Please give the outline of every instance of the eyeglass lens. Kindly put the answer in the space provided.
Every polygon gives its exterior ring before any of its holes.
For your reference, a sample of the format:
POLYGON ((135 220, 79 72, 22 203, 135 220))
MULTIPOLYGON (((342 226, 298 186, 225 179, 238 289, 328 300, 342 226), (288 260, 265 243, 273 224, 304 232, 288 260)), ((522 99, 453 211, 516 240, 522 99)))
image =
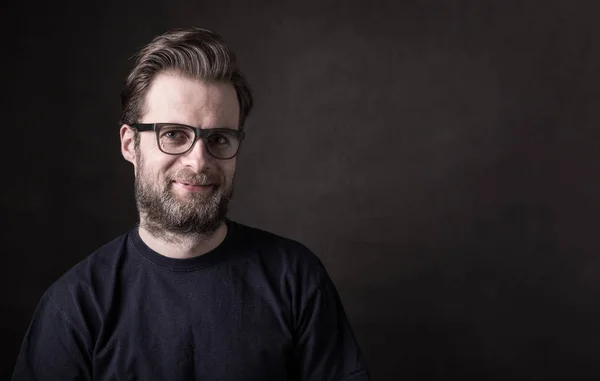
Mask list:
MULTIPOLYGON (((188 151, 194 143, 195 134, 193 129, 182 126, 163 126, 158 133, 158 140, 161 148, 164 152, 174 154, 179 154, 188 151)), ((234 156, 239 148, 239 142, 238 137, 234 133, 216 129, 213 133, 209 130, 203 130, 209 132, 205 137, 204 142, 207 149, 211 155, 220 158, 229 158, 234 156)))

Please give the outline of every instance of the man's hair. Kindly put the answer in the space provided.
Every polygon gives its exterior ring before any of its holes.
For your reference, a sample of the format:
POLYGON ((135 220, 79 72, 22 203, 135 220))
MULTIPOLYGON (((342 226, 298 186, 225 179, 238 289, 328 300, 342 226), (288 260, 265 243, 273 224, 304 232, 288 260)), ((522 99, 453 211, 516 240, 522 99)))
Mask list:
POLYGON ((229 82, 235 87, 240 107, 239 126, 241 130, 253 104, 252 92, 238 68, 235 55, 225 43, 223 38, 215 32, 205 29, 195 27, 187 29, 175 29, 156 37, 135 55, 135 66, 127 77, 121 95, 122 112, 120 124, 129 124, 139 122, 144 113, 145 97, 154 79, 159 73, 168 72, 178 73, 190 78, 213 82, 229 82))

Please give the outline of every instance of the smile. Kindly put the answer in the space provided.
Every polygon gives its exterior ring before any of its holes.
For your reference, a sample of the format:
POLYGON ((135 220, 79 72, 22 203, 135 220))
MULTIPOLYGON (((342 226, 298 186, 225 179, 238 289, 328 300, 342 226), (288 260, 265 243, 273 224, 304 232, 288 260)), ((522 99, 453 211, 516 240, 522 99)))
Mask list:
POLYGON ((195 184, 177 181, 173 181, 173 184, 178 188, 184 189, 184 190, 192 192, 200 192, 209 190, 213 188, 215 184, 195 184))

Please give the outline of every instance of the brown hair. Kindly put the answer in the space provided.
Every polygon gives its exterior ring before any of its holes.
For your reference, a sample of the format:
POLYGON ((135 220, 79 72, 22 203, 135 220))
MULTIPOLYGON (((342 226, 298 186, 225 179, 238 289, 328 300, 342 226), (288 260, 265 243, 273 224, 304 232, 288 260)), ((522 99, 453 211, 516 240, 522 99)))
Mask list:
POLYGON ((209 81, 217 81, 230 82, 235 88, 240 107, 240 126, 241 130, 253 104, 252 92, 238 68, 235 55, 225 43, 221 36, 210 30, 195 28, 171 30, 155 38, 135 55, 135 65, 126 79, 121 95, 122 112, 120 124, 129 124, 138 122, 144 113, 145 97, 155 77, 161 72, 172 71, 180 73, 191 78, 209 81))

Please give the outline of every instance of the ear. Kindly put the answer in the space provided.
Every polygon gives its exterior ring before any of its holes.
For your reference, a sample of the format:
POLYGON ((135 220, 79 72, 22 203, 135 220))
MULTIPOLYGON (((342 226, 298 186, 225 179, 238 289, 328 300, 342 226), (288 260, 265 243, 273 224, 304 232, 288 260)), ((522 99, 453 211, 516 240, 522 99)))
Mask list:
POLYGON ((125 124, 123 124, 120 129, 121 151, 124 158, 135 166, 136 164, 136 155, 134 143, 134 132, 132 128, 125 124))

